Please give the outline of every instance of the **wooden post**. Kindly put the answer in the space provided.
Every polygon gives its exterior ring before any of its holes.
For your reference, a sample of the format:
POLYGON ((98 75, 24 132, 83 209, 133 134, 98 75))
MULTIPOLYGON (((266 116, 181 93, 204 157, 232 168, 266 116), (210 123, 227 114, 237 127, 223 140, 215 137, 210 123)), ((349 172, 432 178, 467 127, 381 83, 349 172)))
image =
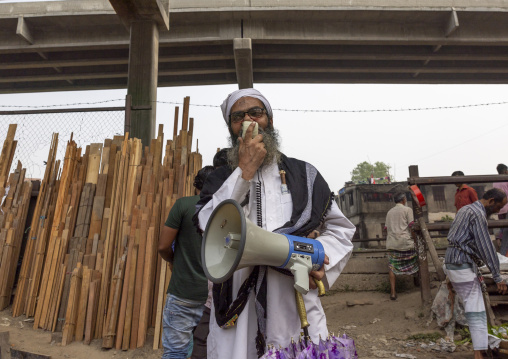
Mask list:
POLYGON ((183 107, 182 122, 182 131, 186 131, 188 130, 189 112, 190 98, 191 97, 188 96, 184 97, 183 107))
MULTIPOLYGON (((420 280, 420 284, 422 304, 425 306, 430 305, 432 299, 430 289, 430 275, 428 266, 427 253, 427 247, 424 241, 421 241, 416 238, 415 234, 412 239, 416 239, 415 243, 417 247, 418 251, 420 280)), ((414 197, 412 202, 413 206, 413 210, 415 219, 417 218, 417 212, 420 216, 422 213, 417 201, 414 197)), ((410 177, 419 177, 418 166, 409 166, 409 173, 410 177)))
POLYGON ((178 126, 179 112, 179 108, 177 105, 175 108, 174 120, 173 133, 173 141, 176 141, 176 138, 178 134, 178 126))
POLYGON ((411 189, 411 193, 413 200, 413 210, 415 219, 419 226, 419 231, 421 232, 422 236, 425 241, 435 267, 438 277, 439 281, 444 281, 446 277, 443 269, 433 242, 426 225, 423 215, 422 210, 415 195, 411 189))
MULTIPOLYGON (((410 190, 413 200, 413 204, 415 220, 417 220, 420 227, 420 230, 425 241, 427 243, 428 249, 437 272, 438 278, 440 281, 444 281, 446 277, 443 269, 433 242, 431 238, 424 219, 422 210, 416 197, 412 190, 410 190)), ((418 169, 416 165, 416 173, 418 173, 418 169)))

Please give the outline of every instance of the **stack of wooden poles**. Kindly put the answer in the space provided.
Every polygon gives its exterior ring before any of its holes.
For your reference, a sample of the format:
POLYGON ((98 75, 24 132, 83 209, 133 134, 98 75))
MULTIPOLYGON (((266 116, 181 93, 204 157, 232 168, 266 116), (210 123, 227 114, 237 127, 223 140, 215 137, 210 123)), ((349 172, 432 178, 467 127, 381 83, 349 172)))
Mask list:
POLYGON ((17 125, 10 125, 8 131, 6 139, 4 143, 0 157, 0 309, 4 309, 10 304, 15 278, 17 266, 22 246, 26 220, 30 203, 32 188, 32 182, 29 181, 25 182, 25 177, 26 169, 22 169, 22 164, 18 161, 16 168, 13 173, 8 176, 12 163, 15 150, 17 143, 14 139, 17 125))
MULTIPOLYGON (((34 327, 55 331, 62 331, 62 346, 75 340, 89 343, 93 339, 102 339, 103 348, 132 349, 142 347, 146 340, 148 328, 155 327, 153 348, 160 348, 162 315, 167 286, 171 275, 168 265, 156 254, 160 231, 173 204, 179 197, 193 195, 193 179, 202 166, 202 158, 198 150, 191 153, 193 130, 193 119, 189 117, 189 96, 184 101, 181 129, 178 134, 179 108, 175 109, 173 139, 166 142, 166 149, 163 157, 164 134, 162 124, 158 130, 158 136, 144 149, 139 139, 129 139, 128 134, 104 140, 104 144, 90 144, 83 154, 71 137, 67 145, 62 169, 56 158, 58 135, 54 133, 45 170, 30 227, 29 237, 24 254, 13 303, 13 316, 25 315, 34 318, 34 327)), ((3 269, 5 255, 0 264, 3 269)))

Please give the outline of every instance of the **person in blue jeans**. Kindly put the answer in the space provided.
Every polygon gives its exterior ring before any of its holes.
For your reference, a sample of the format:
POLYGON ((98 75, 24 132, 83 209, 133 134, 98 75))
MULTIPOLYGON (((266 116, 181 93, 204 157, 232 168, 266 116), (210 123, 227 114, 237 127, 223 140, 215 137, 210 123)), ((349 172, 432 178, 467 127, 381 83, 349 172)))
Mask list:
POLYGON ((213 170, 213 166, 207 166, 199 171, 194 181, 195 195, 190 197, 182 197, 175 202, 167 218, 159 239, 158 251, 162 258, 172 264, 172 275, 167 291, 167 298, 163 313, 163 327, 162 342, 164 351, 162 359, 184 359, 190 357, 193 347, 193 332, 202 317, 204 306, 208 296, 208 282, 201 265, 201 243, 202 239, 192 221, 195 210, 195 206, 199 199, 199 194, 207 177, 213 170))

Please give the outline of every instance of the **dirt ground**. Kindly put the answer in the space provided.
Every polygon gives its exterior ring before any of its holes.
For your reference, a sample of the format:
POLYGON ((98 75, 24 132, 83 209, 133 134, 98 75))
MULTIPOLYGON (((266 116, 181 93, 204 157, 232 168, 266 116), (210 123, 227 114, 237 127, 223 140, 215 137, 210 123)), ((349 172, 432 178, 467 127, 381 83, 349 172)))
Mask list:
MULTIPOLYGON (((454 353, 441 352, 428 348, 422 348, 421 343, 408 340, 408 336, 438 332, 444 336, 444 332, 437 327, 435 320, 428 324, 430 313, 424 313, 421 309, 420 293, 417 288, 407 292, 399 293, 397 301, 391 301, 388 294, 377 292, 336 292, 321 298, 327 317, 329 331, 341 334, 345 332, 354 338, 360 358, 395 358, 400 357, 424 359, 437 358, 472 358, 472 348, 463 346, 458 347, 454 353)), ((161 358, 162 350, 152 350, 153 337, 149 337, 144 348, 130 351, 100 350, 101 340, 94 340, 91 345, 85 345, 80 342, 74 342, 64 348, 60 345, 62 333, 52 333, 33 329, 32 324, 24 317, 12 318, 10 308, 0 312, 0 332, 9 331, 11 346, 19 350, 48 355, 52 358, 87 359, 104 359, 108 358, 125 359, 145 358, 150 359, 161 358)))

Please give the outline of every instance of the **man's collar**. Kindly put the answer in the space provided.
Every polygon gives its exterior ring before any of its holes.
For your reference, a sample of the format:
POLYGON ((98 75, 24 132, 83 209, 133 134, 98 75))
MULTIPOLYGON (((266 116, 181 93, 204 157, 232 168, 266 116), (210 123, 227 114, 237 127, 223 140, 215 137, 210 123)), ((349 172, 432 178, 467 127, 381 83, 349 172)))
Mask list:
POLYGON ((475 205, 480 207, 485 215, 486 217, 487 213, 485 207, 480 200, 478 200, 474 202, 473 201, 472 205, 475 205))

